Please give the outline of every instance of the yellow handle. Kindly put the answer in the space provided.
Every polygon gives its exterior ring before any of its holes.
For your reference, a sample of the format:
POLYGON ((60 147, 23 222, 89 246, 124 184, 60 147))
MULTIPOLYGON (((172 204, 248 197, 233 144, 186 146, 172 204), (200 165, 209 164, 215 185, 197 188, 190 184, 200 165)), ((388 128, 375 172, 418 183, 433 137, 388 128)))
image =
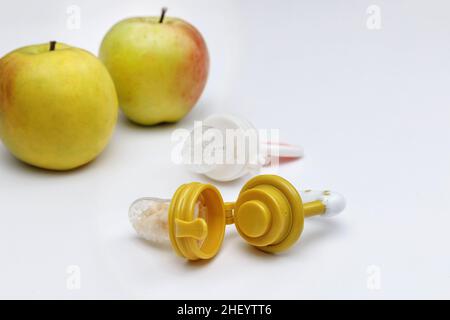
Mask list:
POLYGON ((208 228, 206 223, 204 219, 197 218, 197 219, 190 221, 184 221, 179 219, 175 219, 176 233, 176 237, 188 237, 193 238, 197 240, 204 240, 208 233, 208 228))
POLYGON ((304 216, 306 217, 310 217, 320 215, 324 213, 326 209, 325 205, 320 201, 318 200, 316 201, 305 203, 303 204, 304 216))
POLYGON ((233 202, 225 202, 225 207, 226 223, 227 225, 234 224, 234 213, 235 203, 233 202))

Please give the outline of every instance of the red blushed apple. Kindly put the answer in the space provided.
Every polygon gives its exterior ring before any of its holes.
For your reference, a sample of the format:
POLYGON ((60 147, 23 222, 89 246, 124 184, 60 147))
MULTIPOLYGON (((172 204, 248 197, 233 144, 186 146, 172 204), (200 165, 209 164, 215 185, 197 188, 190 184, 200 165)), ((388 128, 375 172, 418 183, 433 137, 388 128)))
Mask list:
POLYGON ((178 18, 166 17, 164 8, 160 17, 137 17, 124 20, 112 27, 103 40, 100 50, 100 59, 104 62, 112 77, 118 93, 120 106, 127 117, 134 122, 144 125, 153 125, 163 122, 176 122, 185 116, 197 102, 206 84, 209 68, 209 57, 207 47, 201 34, 196 28, 187 22, 178 18))

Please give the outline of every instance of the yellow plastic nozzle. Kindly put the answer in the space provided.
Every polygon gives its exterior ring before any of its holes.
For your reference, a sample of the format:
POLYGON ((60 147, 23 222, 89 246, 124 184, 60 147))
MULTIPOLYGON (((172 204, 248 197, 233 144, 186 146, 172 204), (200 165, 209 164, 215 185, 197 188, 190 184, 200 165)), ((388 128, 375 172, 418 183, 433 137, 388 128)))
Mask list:
POLYGON ((261 236, 265 234, 268 230, 271 224, 272 220, 270 209, 261 201, 256 200, 252 200, 243 204, 240 208, 236 215, 236 221, 238 221, 241 231, 247 236, 251 238, 256 238, 261 236))

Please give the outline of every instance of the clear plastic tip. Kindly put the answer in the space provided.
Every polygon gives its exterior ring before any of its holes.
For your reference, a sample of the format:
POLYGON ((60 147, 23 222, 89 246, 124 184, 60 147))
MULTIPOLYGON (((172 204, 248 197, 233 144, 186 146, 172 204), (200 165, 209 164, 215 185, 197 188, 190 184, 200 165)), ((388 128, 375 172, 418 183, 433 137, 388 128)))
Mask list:
MULTIPOLYGON (((141 198, 133 202, 129 210, 129 220, 138 235, 142 238, 155 243, 166 243, 170 242, 169 233, 168 213, 170 204, 170 200, 157 198, 145 197, 146 198, 141 198)), ((198 218, 208 222, 208 212, 206 207, 200 199, 196 204, 194 210, 194 220, 198 218)), ((190 224, 178 222, 176 229, 176 236, 193 236, 190 224)), ((202 239, 199 243, 203 243, 202 239)))
POLYGON ((170 200, 154 198, 140 198, 131 204, 129 211, 129 221, 139 236, 147 240, 158 243, 162 243, 169 242, 168 225, 168 211, 170 203, 170 200))

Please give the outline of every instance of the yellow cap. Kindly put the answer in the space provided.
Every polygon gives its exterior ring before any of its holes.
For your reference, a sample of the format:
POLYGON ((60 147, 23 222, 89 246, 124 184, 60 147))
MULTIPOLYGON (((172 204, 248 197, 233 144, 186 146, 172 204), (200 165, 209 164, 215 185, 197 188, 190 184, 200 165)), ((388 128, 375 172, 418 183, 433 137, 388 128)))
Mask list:
POLYGON ((235 215, 235 225, 240 235, 250 244, 266 252, 280 252, 286 250, 298 240, 303 229, 304 221, 303 207, 301 198, 296 189, 286 180, 278 176, 272 175, 261 175, 249 180, 242 189, 240 193, 234 209, 235 215))

